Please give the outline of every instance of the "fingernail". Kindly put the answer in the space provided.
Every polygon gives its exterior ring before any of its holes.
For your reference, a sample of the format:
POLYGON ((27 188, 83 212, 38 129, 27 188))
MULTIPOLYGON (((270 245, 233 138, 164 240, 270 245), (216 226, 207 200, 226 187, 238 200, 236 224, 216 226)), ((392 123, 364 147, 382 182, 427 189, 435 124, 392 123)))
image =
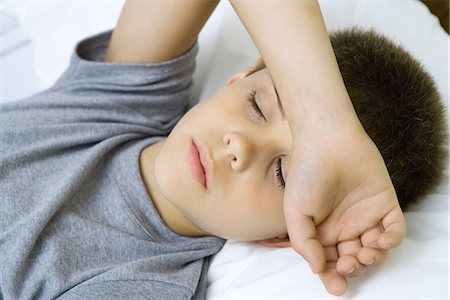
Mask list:
POLYGON ((353 273, 355 271, 356 267, 354 266, 349 270, 347 272, 348 274, 353 273))
POLYGON ((375 259, 373 258, 369 263, 368 261, 367 265, 371 265, 375 263, 375 259))

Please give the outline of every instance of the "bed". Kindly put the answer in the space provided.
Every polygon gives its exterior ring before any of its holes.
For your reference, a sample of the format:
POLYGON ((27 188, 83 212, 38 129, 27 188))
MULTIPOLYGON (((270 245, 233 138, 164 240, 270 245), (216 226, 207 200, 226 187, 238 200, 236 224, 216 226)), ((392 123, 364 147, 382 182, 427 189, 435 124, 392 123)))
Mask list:
MULTIPOLYGON (((74 45, 79 39, 115 26, 123 1, 88 2, 37 2, 3 2, 1 9, 1 71, 0 102, 14 101, 50 86, 67 66, 74 45)), ((449 237, 448 174, 445 179, 436 191, 405 213, 408 226, 408 233, 402 245, 392 251, 383 266, 370 269, 364 276, 349 280, 350 289, 341 299, 449 299, 449 237)), ((222 250, 213 258, 208 275, 207 299, 334 299, 324 289, 317 275, 312 274, 306 262, 290 248, 278 249, 264 247, 254 243, 228 241, 222 250)), ((365 28, 374 28, 401 44, 414 55, 433 76, 445 102, 448 107, 449 36, 440 25, 438 20, 423 3, 415 0, 397 1, 320 1, 327 27, 330 31, 355 25, 365 28)), ((191 103, 208 97, 224 84, 230 75, 250 64, 259 54, 226 0, 222 1, 199 37, 200 49, 197 67, 194 77, 194 88, 191 94, 191 103)))

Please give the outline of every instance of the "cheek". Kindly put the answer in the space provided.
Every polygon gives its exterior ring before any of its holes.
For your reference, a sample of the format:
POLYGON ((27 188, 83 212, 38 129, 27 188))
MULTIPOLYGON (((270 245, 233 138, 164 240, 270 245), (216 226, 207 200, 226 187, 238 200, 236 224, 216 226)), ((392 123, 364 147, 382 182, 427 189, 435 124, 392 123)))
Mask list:
POLYGON ((278 235, 285 233, 285 225, 282 210, 282 199, 276 199, 277 196, 271 191, 261 189, 261 184, 251 180, 246 180, 240 177, 236 182, 226 181, 216 193, 209 195, 204 211, 205 219, 204 229, 219 236, 232 239, 252 241, 275 237, 278 235))
POLYGON ((230 118, 229 110, 223 105, 219 105, 220 101, 217 99, 212 99, 200 103, 195 106, 185 114, 181 120, 177 123, 169 137, 175 133, 178 135, 195 135, 208 136, 215 133, 230 122, 226 120, 230 118))

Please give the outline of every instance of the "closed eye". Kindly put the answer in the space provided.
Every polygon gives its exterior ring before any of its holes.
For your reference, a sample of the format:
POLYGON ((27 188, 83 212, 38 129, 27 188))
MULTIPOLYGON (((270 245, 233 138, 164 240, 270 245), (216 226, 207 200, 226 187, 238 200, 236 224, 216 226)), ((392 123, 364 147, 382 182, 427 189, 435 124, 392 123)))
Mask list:
POLYGON ((256 90, 252 90, 247 97, 247 101, 249 102, 250 107, 252 111, 258 119, 264 120, 267 124, 267 120, 259 106, 256 100, 256 90))
POLYGON ((276 162, 275 168, 274 171, 275 174, 274 175, 277 186, 282 191, 284 191, 285 187, 285 181, 283 177, 282 166, 282 161, 281 157, 279 157, 276 162))

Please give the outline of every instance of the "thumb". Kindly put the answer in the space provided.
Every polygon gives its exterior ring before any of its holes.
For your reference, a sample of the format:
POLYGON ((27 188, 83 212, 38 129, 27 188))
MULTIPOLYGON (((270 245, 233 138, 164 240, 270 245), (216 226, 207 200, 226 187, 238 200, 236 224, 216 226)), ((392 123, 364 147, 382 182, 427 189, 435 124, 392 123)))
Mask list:
POLYGON ((403 213, 399 205, 396 205, 392 210, 388 212, 382 220, 382 224, 384 228, 384 231, 378 239, 378 243, 382 249, 387 249, 398 246, 405 238, 407 228, 403 213))
POLYGON ((326 264, 325 251, 323 247, 316 238, 316 230, 313 218, 305 215, 296 208, 289 204, 289 201, 285 201, 284 211, 287 229, 292 247, 308 262, 313 272, 317 274, 323 272, 326 264))

